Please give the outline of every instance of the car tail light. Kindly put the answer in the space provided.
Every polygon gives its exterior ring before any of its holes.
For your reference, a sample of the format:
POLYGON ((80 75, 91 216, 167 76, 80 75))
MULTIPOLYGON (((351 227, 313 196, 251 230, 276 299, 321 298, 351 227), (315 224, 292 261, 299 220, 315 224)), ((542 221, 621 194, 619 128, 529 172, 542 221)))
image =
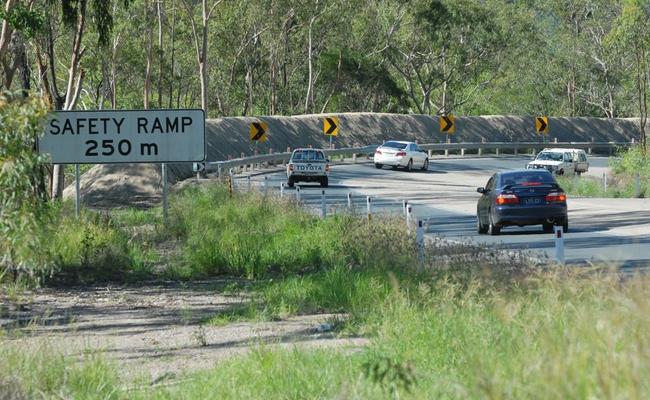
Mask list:
POLYGON ((330 166, 331 165, 327 164, 325 166, 325 171, 328 172, 330 171, 330 166))
POLYGON ((520 184, 523 186, 539 186, 543 183, 541 182, 524 182, 520 184))
POLYGON ((402 156, 406 156, 406 152, 402 151, 398 152, 396 154, 397 157, 402 156))
POLYGON ((515 194, 501 194, 497 196, 495 201, 497 205, 517 204, 519 203, 519 199, 517 195, 515 194))
POLYGON ((561 192, 552 192, 548 194, 547 194, 545 198, 547 202, 552 203, 562 203, 566 201, 566 194, 561 192))
POLYGON ((294 169, 294 168, 293 164, 289 164, 288 166, 288 170, 291 171, 295 170, 294 169))
POLYGON ((377 154, 381 155, 382 153, 378 148, 375 152, 375 154, 377 154))

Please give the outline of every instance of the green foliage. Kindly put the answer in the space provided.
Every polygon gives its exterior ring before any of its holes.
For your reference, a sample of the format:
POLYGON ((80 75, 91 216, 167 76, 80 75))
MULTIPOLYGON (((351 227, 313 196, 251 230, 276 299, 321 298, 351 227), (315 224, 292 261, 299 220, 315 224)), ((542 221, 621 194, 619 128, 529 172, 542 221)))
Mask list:
POLYGON ((42 225, 47 223, 47 205, 43 198, 38 197, 39 187, 42 177, 39 164, 42 160, 34 150, 37 138, 42 132, 42 122, 47 110, 41 98, 29 98, 25 100, 19 97, 14 98, 2 96, 0 100, 0 278, 9 270, 32 273, 44 266, 45 262, 39 249, 42 246, 40 232, 42 225))
POLYGON ((373 235, 396 237, 405 236, 403 231, 390 224, 383 228, 379 223, 369 226, 351 216, 339 215, 323 220, 304 212, 294 202, 258 193, 237 193, 231 199, 225 186, 214 185, 204 188, 189 188, 170 199, 170 233, 183 242, 182 266, 172 273, 182 276, 195 277, 228 274, 252 278, 264 276, 270 273, 293 273, 338 266, 369 264, 378 267, 401 257, 403 253, 393 251, 401 248, 402 240, 396 240, 394 246, 381 241, 383 248, 377 248, 378 254, 385 254, 387 258, 381 259, 367 255, 373 248, 363 247, 373 242, 373 235))
POLYGON ((39 10, 31 10, 23 2, 18 2, 8 11, 4 8, 0 8, 0 19, 6 20, 13 29, 21 32, 28 38, 32 38, 42 33, 45 26, 45 14, 39 10))
POLYGON ((123 282, 146 278, 152 274, 151 267, 156 258, 141 242, 131 240, 128 234, 116 224, 108 214, 90 211, 83 211, 79 219, 75 218, 73 209, 70 203, 66 203, 61 206, 52 209, 52 226, 44 232, 49 238, 44 250, 51 261, 52 271, 45 279, 45 284, 62 283, 70 284, 115 281, 123 282))

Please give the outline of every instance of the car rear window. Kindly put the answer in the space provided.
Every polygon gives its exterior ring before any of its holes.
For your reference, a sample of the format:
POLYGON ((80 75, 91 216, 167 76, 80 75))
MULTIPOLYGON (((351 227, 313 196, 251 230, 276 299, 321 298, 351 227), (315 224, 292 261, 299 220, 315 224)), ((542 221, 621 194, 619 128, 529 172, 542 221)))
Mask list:
POLYGON ((563 161, 563 154, 559 152, 542 152, 537 156, 536 160, 548 161, 563 161))
POLYGON ((406 148, 407 144, 405 143, 396 142, 392 141, 388 141, 383 144, 382 147, 389 147, 402 150, 406 148))
POLYGON ((511 185, 532 186, 536 185, 556 183, 555 178, 548 172, 544 170, 532 170, 528 171, 524 171, 503 173, 500 180, 500 187, 511 185))
POLYGON ((318 150, 301 150, 293 152, 292 160, 297 161, 323 161, 325 158, 323 152, 318 150))

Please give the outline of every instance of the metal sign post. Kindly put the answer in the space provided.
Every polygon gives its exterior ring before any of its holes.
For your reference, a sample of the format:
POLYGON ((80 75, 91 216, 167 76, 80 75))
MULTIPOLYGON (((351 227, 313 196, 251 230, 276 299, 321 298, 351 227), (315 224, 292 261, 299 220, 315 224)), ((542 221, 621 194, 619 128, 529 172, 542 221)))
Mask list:
POLYGON ((167 175, 167 168, 166 163, 161 163, 162 186, 162 192, 163 214, 163 222, 166 226, 168 222, 168 198, 167 175))
POLYGON ((79 164, 75 164, 75 215, 78 219, 80 215, 80 168, 79 164))

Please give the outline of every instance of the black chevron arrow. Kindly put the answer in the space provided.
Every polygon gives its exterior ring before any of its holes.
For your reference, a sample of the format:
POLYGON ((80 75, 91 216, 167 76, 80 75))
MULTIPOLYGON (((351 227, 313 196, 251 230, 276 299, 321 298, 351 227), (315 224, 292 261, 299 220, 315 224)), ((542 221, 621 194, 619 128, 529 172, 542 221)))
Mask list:
POLYGON ((442 130, 445 132, 449 131, 452 127, 453 126, 453 122, 448 116, 444 116, 442 117, 445 123, 442 130))
POLYGON ((336 123, 335 123, 334 119, 330 118, 326 118, 327 123, 328 121, 329 126, 328 130, 325 133, 330 135, 334 133, 336 131, 337 127, 336 123))
POLYGON ((252 123, 253 127, 256 129, 256 133, 255 134, 251 140, 256 141, 260 139, 265 133, 264 127, 259 123, 255 122, 256 123, 252 123))
POLYGON ((541 132, 545 131, 547 126, 547 124, 544 118, 537 118, 538 123, 539 121, 540 126, 538 131, 541 132))

